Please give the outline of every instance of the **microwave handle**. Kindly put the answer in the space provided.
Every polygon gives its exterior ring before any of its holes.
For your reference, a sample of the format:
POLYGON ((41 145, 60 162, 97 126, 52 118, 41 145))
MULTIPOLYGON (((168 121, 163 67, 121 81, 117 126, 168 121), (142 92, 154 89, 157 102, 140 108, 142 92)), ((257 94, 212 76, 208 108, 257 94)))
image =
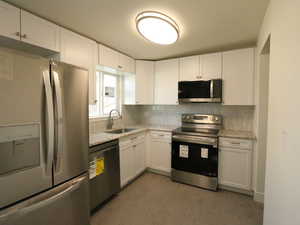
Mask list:
POLYGON ((210 98, 214 98, 214 80, 211 80, 210 83, 210 98))

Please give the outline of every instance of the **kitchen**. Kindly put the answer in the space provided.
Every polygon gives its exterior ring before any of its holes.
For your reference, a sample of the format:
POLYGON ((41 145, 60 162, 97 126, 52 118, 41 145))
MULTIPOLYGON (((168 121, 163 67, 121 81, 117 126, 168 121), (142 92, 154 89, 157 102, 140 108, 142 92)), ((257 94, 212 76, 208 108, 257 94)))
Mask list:
POLYGON ((0 100, 2 108, 0 116, 0 224, 10 225, 45 224, 93 224, 256 224, 299 224, 300 218, 297 213, 299 192, 297 153, 294 149, 299 149, 297 120, 299 112, 297 84, 299 80, 297 62, 300 31, 298 27, 300 3, 290 0, 239 1, 233 0, 222 3, 215 1, 191 1, 189 5, 178 1, 95 1, 87 2, 66 0, 54 2, 9 0, 0 2, 0 100))

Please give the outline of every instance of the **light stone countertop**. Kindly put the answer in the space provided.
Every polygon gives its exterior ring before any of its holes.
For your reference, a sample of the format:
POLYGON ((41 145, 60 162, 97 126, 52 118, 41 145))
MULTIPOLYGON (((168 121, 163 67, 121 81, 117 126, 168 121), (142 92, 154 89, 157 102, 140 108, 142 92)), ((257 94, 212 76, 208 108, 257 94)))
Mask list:
MULTIPOLYGON (((177 128, 177 126, 157 126, 153 125, 149 126, 145 125, 146 126, 128 126, 128 128, 136 128, 135 130, 128 132, 120 134, 113 134, 102 132, 94 134, 91 135, 89 141, 90 147, 93 146, 97 145, 110 141, 114 140, 131 135, 132 135, 150 130, 156 131, 173 132, 171 131, 177 128)), ((253 133, 254 132, 248 131, 227 130, 224 129, 219 132, 218 136, 220 137, 235 138, 244 139, 255 140, 256 138, 253 133)), ((114 128, 117 129, 119 128, 114 128)))
POLYGON ((220 137, 234 138, 243 139, 256 140, 256 138, 253 132, 249 131, 245 131, 231 130, 227 130, 223 129, 225 130, 220 130, 219 134, 217 135, 220 137))
MULTIPOLYGON (((112 134, 104 132, 105 131, 102 132, 90 135, 89 143, 90 147, 104 143, 110 141, 118 139, 126 136, 133 135, 138 133, 143 132, 150 130, 169 132, 170 132, 178 127, 176 126, 148 126, 144 125, 146 126, 128 126, 128 128, 136 128, 135 130, 128 132, 120 134, 112 134)), ((117 129, 121 129, 119 128, 114 128, 117 129)))

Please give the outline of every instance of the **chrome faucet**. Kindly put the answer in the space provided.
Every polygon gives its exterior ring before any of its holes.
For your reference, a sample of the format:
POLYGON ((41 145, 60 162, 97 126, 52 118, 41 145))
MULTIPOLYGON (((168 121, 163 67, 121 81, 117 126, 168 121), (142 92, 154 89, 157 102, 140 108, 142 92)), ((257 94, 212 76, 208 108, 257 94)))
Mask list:
POLYGON ((117 109, 112 109, 109 114, 107 126, 107 129, 111 130, 113 127, 113 122, 114 124, 113 120, 112 113, 114 111, 118 113, 119 119, 122 119, 122 117, 120 113, 117 109))

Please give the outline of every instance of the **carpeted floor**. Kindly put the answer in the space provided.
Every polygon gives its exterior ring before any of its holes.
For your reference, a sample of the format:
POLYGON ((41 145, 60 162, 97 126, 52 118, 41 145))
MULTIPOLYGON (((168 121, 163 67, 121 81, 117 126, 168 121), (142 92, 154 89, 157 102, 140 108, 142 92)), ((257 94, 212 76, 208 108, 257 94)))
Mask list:
POLYGON ((262 225, 263 208, 261 204, 253 202, 252 198, 247 196, 225 191, 213 192, 190 186, 173 182, 167 177, 162 176, 150 173, 146 173, 128 186, 110 201, 102 206, 98 211, 93 214, 91 221, 91 225, 262 225))

